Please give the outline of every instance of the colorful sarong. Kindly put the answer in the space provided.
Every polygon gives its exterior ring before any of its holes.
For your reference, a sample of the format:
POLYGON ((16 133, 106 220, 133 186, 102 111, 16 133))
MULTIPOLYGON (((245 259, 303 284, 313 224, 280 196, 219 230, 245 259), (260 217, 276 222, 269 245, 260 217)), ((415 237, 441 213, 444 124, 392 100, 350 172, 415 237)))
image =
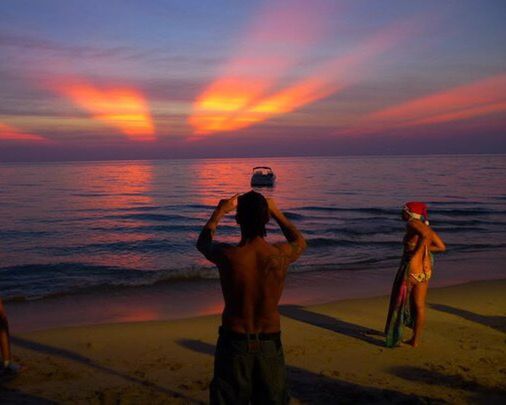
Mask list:
POLYGON ((408 254, 404 254, 398 271, 396 275, 392 289, 387 320, 385 328, 386 342, 386 347, 391 347, 398 346, 402 339, 404 325, 413 329, 414 323, 414 317, 415 311, 412 311, 412 305, 410 297, 411 284, 409 282, 409 276, 410 272, 409 265, 410 259, 408 254))

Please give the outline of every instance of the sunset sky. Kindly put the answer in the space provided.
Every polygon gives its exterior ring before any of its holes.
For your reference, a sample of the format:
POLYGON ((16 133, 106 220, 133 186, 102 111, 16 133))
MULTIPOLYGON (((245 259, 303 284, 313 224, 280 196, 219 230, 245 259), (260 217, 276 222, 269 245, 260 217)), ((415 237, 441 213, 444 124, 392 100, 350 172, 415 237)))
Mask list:
POLYGON ((17 0, 0 2, 0 160, 150 159, 159 158, 374 154, 475 153, 506 152, 506 4, 505 0, 406 1, 326 0, 246 1, 156 0, 132 1, 17 0))

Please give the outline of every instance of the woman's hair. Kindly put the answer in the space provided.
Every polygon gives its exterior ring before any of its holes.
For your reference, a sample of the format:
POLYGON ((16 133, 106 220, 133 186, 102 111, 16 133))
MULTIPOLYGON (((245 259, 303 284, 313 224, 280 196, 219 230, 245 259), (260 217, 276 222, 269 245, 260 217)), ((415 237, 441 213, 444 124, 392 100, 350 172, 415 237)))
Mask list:
POLYGON ((249 238, 262 237, 266 236, 266 231, 265 226, 269 220, 269 210, 267 201, 263 195, 254 191, 251 191, 238 197, 238 201, 236 219, 241 228, 241 231, 244 237, 249 238))

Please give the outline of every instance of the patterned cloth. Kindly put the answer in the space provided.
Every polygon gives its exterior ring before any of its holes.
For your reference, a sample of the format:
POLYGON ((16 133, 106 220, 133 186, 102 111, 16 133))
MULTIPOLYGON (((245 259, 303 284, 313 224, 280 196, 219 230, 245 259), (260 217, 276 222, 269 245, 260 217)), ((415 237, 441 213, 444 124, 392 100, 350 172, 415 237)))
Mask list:
POLYGON ((390 302, 387 320, 385 328, 386 342, 386 347, 391 347, 398 346, 402 340, 403 332, 403 327, 406 326, 413 328, 414 324, 414 317, 415 311, 412 310, 412 304, 410 299, 411 285, 409 278, 410 271, 409 267, 410 259, 410 255, 405 252, 402 257, 401 262, 394 281, 390 298, 390 302))

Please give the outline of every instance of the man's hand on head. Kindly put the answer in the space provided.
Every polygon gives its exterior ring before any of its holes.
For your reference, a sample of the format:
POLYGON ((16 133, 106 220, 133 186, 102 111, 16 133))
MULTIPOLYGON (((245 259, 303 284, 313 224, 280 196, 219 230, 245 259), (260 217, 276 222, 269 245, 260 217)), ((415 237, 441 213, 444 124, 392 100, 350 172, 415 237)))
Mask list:
POLYGON ((240 193, 238 193, 231 197, 232 198, 224 199, 220 200, 220 201, 217 208, 225 214, 226 214, 233 211, 237 206, 237 201, 239 194, 240 193))

